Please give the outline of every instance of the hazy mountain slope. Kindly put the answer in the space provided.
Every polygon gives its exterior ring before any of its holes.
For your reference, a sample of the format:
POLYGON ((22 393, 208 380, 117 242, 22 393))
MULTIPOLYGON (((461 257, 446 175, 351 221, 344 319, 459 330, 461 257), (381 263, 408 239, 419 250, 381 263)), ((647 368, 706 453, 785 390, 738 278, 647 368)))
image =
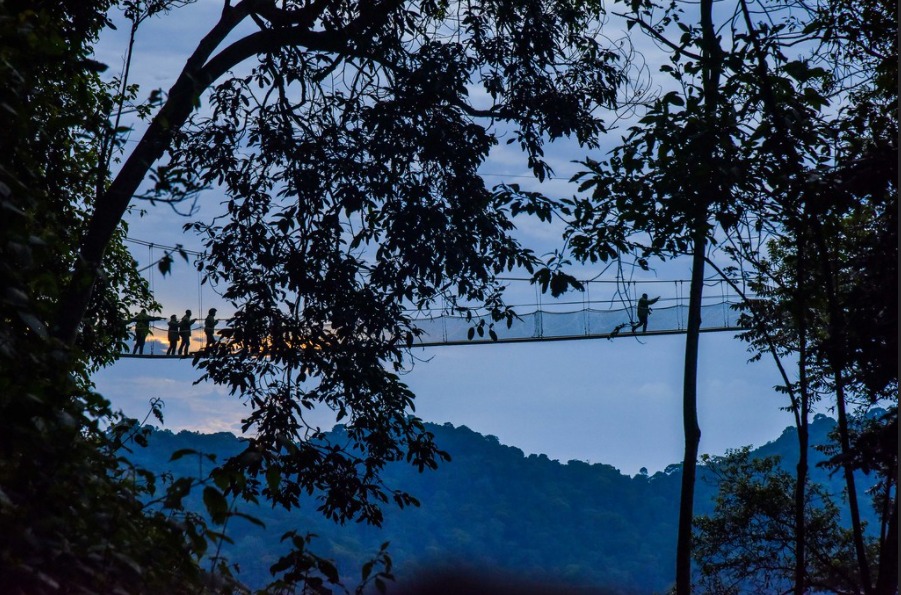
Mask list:
MULTIPOLYGON (((399 586, 409 585, 419 573, 468 570, 482 578, 514 576, 535 582, 593 589, 584 592, 648 593, 664 591, 672 580, 680 479, 679 466, 673 465, 664 474, 628 476, 608 465, 571 461, 565 464, 500 444, 494 436, 483 436, 464 427, 428 424, 441 448, 449 452, 454 459, 433 472, 420 473, 404 464, 390 466, 384 476, 388 486, 408 490, 421 501, 421 507, 402 510, 387 505, 383 529, 352 524, 340 528, 317 515, 314 501, 291 513, 264 507, 245 511, 263 520, 267 529, 261 530, 244 521, 233 521, 228 532, 236 544, 227 548, 230 560, 239 563, 243 580, 256 587, 268 580, 268 567, 278 558, 280 536, 292 529, 318 534, 314 549, 335 559, 353 583, 363 562, 388 540, 399 586)), ((187 432, 154 431, 147 449, 138 449, 133 456, 135 462, 158 472, 169 469, 174 475, 204 475, 212 464, 202 457, 191 455, 169 464, 171 452, 186 448, 217 455, 218 461, 240 450, 240 441, 230 434, 203 435, 187 432)), ((797 446, 792 427, 776 440, 755 451, 762 455, 781 455, 787 468, 794 467, 797 446)), ((703 470, 697 493, 698 512, 706 512, 717 487, 703 470)), ((835 422, 820 415, 812 424, 812 443, 822 442, 835 422)), ((841 490, 838 476, 831 479, 822 469, 812 469, 813 478, 841 490)))

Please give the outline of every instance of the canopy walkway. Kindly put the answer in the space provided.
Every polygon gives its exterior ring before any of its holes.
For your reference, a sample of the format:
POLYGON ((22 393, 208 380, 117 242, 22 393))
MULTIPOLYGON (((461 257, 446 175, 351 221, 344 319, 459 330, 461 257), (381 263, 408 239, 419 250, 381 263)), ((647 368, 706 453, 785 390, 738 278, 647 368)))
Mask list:
MULTIPOLYGON (((414 346, 427 347, 580 340, 584 339, 649 337, 684 333, 687 329, 689 280, 642 280, 638 281, 600 280, 583 281, 585 291, 568 293, 557 300, 542 293, 526 279, 503 279, 507 287, 508 302, 518 316, 508 328, 504 320, 493 324, 489 316, 474 314, 470 317, 442 312, 411 312, 415 323, 423 332, 414 346), (641 293, 660 298, 652 306, 646 333, 632 327, 636 322, 636 304, 641 293), (534 294, 525 301, 520 299, 530 293, 534 294), (489 327, 494 333, 495 337, 490 336, 489 327)), ((741 299, 726 280, 716 279, 706 281, 701 309, 701 332, 735 332, 741 330, 739 322, 741 299)), ((147 340, 144 355, 122 354, 123 357, 177 358, 182 356, 164 356, 167 346, 165 329, 154 325, 154 333, 147 340)), ((192 333, 191 352, 201 350, 205 342, 201 328, 192 333)), ((220 319, 217 328, 228 327, 228 319, 220 319)))
MULTIPOLYGON (((537 309, 529 313, 521 313, 508 329, 505 322, 496 323, 493 328, 497 336, 495 341, 486 332, 481 336, 476 333, 469 339, 469 329, 483 319, 474 317, 472 322, 461 316, 441 316, 416 320, 417 324, 424 332, 417 344, 422 347, 500 343, 533 342, 666 335, 684 333, 687 327, 688 307, 681 303, 652 308, 647 331, 633 330, 631 325, 635 322, 634 310, 627 308, 602 310, 589 307, 572 311, 558 311, 537 309)), ((701 332, 741 331, 738 321, 740 312, 731 307, 737 302, 724 301, 702 305, 701 332)), ((485 318, 486 328, 491 321, 485 318)))

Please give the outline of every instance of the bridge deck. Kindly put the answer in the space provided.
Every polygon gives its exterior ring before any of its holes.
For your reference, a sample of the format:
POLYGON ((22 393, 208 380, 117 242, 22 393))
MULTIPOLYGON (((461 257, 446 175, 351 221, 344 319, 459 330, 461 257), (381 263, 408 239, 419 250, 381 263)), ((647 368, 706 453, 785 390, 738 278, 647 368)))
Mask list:
MULTIPOLYGON (((648 331, 631 331, 630 309, 598 310, 586 308, 577 311, 559 312, 540 310, 520 315, 509 328, 503 322, 493 325, 497 340, 490 339, 487 329, 491 322, 487 317, 474 317, 469 321, 465 317, 445 315, 415 320, 416 325, 423 330, 423 335, 415 342, 415 347, 427 347, 519 343, 665 336, 686 332, 687 306, 677 305, 653 310, 649 318, 648 331), (485 330, 481 336, 476 333, 470 340, 469 331, 480 322, 484 322, 485 330)), ((727 302, 702 305, 702 332, 736 332, 743 330, 738 323, 740 313, 727 302)), ((145 347, 145 354, 124 353, 121 357, 183 359, 186 356, 165 356, 166 346, 157 338, 150 336, 145 347)), ((195 330, 192 340, 192 352, 200 351, 204 341, 201 331, 195 330)), ((165 337, 164 331, 155 336, 165 337)))
MULTIPOLYGON (((628 331, 616 333, 597 333, 581 335, 507 338, 499 336, 496 341, 476 336, 473 340, 417 341, 413 347, 428 348, 446 346, 477 345, 488 345, 522 343, 587 340, 597 339, 640 338, 684 334, 686 329, 676 329, 674 330, 650 330, 645 333, 628 331)), ((193 359, 198 352, 192 352, 188 356, 157 354, 142 354, 122 353, 119 357, 124 358, 147 359, 193 359)), ((701 333, 725 332, 739 332, 746 329, 739 327, 707 327, 699 329, 701 333)))

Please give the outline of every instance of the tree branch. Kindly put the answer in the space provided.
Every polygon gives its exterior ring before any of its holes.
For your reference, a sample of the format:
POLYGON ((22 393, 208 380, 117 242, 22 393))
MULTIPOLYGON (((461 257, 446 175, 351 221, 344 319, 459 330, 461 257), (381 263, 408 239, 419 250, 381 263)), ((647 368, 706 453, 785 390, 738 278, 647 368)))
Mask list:
POLYGON ((652 25, 637 17, 633 17, 622 13, 614 13, 613 14, 625 19, 629 22, 633 22, 638 24, 649 34, 655 39, 681 55, 698 61, 702 60, 702 56, 689 51, 682 47, 672 42, 655 29, 652 25))
MULTIPOLYGON (((237 41, 210 60, 211 55, 240 22, 252 14, 266 13, 274 5, 273 0, 243 0, 235 5, 225 4, 219 21, 200 42, 171 89, 168 98, 106 192, 98 197, 74 267, 73 275, 60 300, 52 330, 54 336, 68 346, 73 345, 89 303, 104 253, 131 200, 153 163, 165 154, 174 131, 183 125, 194 108, 201 93, 220 76, 249 56, 291 45, 297 45, 316 50, 349 52, 349 42, 354 38, 364 39, 373 30, 383 25, 388 16, 403 4, 403 0, 386 0, 368 10, 364 10, 340 32, 314 32, 300 26, 283 29, 263 30, 237 41)), ((312 18, 323 5, 317 0, 306 15, 306 19, 312 18)))
POLYGON ((171 89, 165 103, 151 122, 147 130, 107 190, 96 198, 93 213, 81 243, 78 257, 71 278, 60 299, 52 329, 53 335, 67 346, 73 345, 89 303, 105 251, 133 196, 151 166, 166 150, 172 131, 182 125, 194 107, 196 99, 203 88, 198 85, 197 74, 212 52, 249 13, 260 0, 245 0, 233 7, 225 6, 219 21, 200 42, 171 89))

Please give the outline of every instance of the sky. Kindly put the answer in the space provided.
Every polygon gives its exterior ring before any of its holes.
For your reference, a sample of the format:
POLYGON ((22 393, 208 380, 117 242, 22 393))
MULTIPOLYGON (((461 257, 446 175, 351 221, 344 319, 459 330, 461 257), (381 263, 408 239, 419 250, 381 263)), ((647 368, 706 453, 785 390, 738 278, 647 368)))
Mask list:
MULTIPOLYGON (((641 339, 627 338, 517 344, 449 346, 414 350, 417 362, 403 378, 416 394, 416 414, 427 422, 461 424, 532 454, 543 454, 563 462, 574 460, 610 464, 626 474, 636 474, 643 467, 653 473, 681 460, 683 448, 681 402, 685 335, 671 335, 641 339)), ((787 400, 772 389, 781 381, 771 360, 749 363, 745 344, 726 332, 701 334, 698 397, 702 453, 723 454, 727 449, 762 444, 778 437, 793 419, 783 410, 787 400)), ((163 398, 166 429, 240 433, 241 418, 248 413, 241 399, 210 383, 193 384, 200 373, 184 360, 123 359, 94 377, 99 391, 130 416, 144 418, 151 398, 163 398)), ((194 46, 218 16, 222 0, 202 0, 145 23, 136 41, 132 79, 141 85, 143 95, 158 87, 168 90, 194 46)), ((541 186, 529 179, 525 159, 502 142, 482 168, 488 185, 507 182, 566 196, 575 190, 565 181, 580 168, 574 163, 590 153, 569 141, 548 148, 548 159, 555 171, 555 179, 541 186)), ((184 222, 218 215, 218 199, 213 191, 200 197, 198 212, 186 220, 164 205, 141 204, 128 215, 129 236, 161 245, 178 245, 200 250, 200 239, 182 231, 184 222)), ((178 260, 173 274, 165 278, 153 270, 146 273, 166 317, 192 309, 199 318, 212 306, 224 317, 229 311, 212 287, 200 287, 198 275, 190 266, 178 260)), ((541 254, 559 246, 559 228, 519 219, 518 238, 541 254)), ((95 57, 118 72, 127 45, 126 26, 101 38, 95 57)), ((655 263, 647 278, 688 279, 689 268, 679 262, 655 263)), ((131 245, 132 252, 142 267, 163 255, 159 248, 131 245)), ((650 65, 662 61, 652 45, 639 46, 650 65)), ((586 267, 572 271, 580 278, 593 278, 601 269, 586 267)), ((619 140, 620 129, 601 140, 606 148, 619 140)), ((315 419, 326 428, 333 422, 327 411, 315 419)), ((128 145, 133 146, 141 131, 138 123, 128 145)), ((589 154, 598 160, 604 149, 589 154)))

